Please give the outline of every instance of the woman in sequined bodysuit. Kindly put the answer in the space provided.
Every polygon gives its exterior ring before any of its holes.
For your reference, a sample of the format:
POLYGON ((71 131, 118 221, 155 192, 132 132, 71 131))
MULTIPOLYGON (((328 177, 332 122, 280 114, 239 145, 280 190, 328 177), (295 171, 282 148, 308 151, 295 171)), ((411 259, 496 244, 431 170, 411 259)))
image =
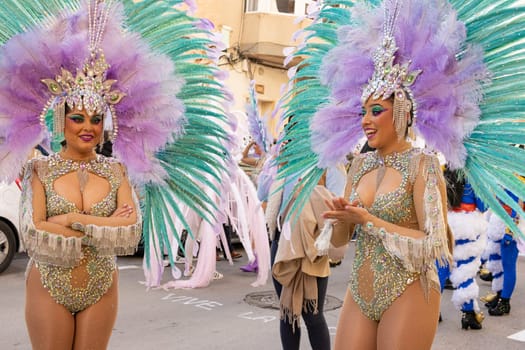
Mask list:
POLYGON ((20 231, 30 259, 27 271, 26 320, 33 349, 106 349, 116 317, 118 298, 118 282, 115 256, 134 254, 144 228, 145 254, 144 274, 148 287, 161 285, 164 249, 175 254, 180 241, 178 225, 186 221, 179 205, 190 208, 203 218, 212 218, 216 210, 210 194, 219 193, 220 184, 208 179, 220 179, 231 159, 229 135, 233 122, 225 107, 228 93, 223 87, 217 65, 202 65, 199 60, 214 59, 218 45, 209 25, 192 16, 185 1, 64 0, 14 0, 2 2, 0 12, 0 181, 12 181, 22 173, 23 181, 20 215, 20 231), (54 154, 25 162, 37 143, 54 154), (96 154, 95 147, 110 142, 115 159, 96 154), (150 219, 142 226, 142 209, 150 219), (141 190, 140 206, 133 188, 141 190), (200 88, 212 85, 210 96, 200 88), (217 117, 212 122, 209 112, 217 117))
MULTIPOLYGON (((393 122, 394 99, 375 99, 371 96, 363 106, 362 127, 369 143, 377 151, 359 155, 354 159, 350 171, 344 198, 335 198, 329 204, 332 209, 324 214, 325 218, 337 219, 332 242, 337 246, 347 243, 354 229, 357 233, 356 252, 351 279, 339 320, 334 349, 429 349, 435 334, 439 316, 440 294, 439 282, 429 244, 446 244, 446 239, 432 240, 427 225, 431 226, 436 235, 446 229, 446 198, 445 185, 436 156, 412 147, 405 137, 398 137, 396 130, 397 121, 393 122), (425 196, 433 197, 433 209, 428 210, 425 196)), ((411 114, 409 110, 404 116, 406 125, 411 125, 411 114)), ((407 135, 406 127, 402 136, 407 135)))
POLYGON ((355 3, 347 8, 331 3, 309 8, 314 17, 312 25, 304 29, 311 34, 289 59, 304 58, 304 62, 291 72, 290 100, 285 116, 295 117, 294 128, 285 128, 282 140, 291 140, 278 160, 283 164, 277 176, 282 179, 300 170, 306 173, 296 190, 297 202, 306 198, 322 170, 339 162, 356 146, 364 131, 369 143, 377 151, 357 156, 352 163, 344 197, 330 200, 330 208, 324 215, 333 224, 324 231, 335 246, 347 243, 352 232, 356 233, 356 253, 347 294, 340 316, 335 339, 335 349, 430 349, 438 322, 440 290, 434 259, 441 267, 452 261, 450 242, 454 242, 448 226, 445 184, 437 157, 430 152, 438 152, 450 168, 466 175, 473 188, 486 204, 516 232, 521 231, 505 212, 498 201, 504 201, 517 212, 523 212, 504 191, 504 187, 524 190, 514 177, 524 153, 499 136, 510 132, 516 140, 524 134, 518 127, 521 117, 508 107, 518 99, 514 91, 508 89, 522 72, 505 70, 508 59, 516 63, 523 57, 505 55, 501 48, 510 52, 523 42, 519 35, 505 35, 492 25, 494 16, 500 16, 517 28, 524 27, 523 18, 515 16, 508 1, 406 0, 382 0, 355 3), (424 141, 426 151, 412 147, 406 139, 408 129, 424 141), (491 3, 490 17, 481 10, 491 3), (492 50, 496 36, 498 49, 492 50))
POLYGON ((90 114, 83 110, 66 111, 64 133, 66 144, 62 151, 51 156, 32 160, 25 169, 25 185, 23 198, 32 208, 32 222, 25 222, 29 255, 31 259, 28 267, 26 297, 26 321, 33 349, 106 349, 117 314, 118 298, 118 275, 114 255, 132 253, 137 245, 141 230, 140 221, 134 196, 122 165, 114 160, 95 153, 95 147, 101 141, 103 116, 98 113, 90 114), (104 230, 98 240, 96 232, 104 230))

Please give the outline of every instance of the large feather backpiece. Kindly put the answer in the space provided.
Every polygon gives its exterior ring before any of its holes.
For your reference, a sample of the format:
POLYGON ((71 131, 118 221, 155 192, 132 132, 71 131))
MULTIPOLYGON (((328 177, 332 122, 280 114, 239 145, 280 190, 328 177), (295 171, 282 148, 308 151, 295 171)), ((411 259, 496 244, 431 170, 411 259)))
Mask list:
MULTIPOLYGON (((229 123, 226 111, 229 97, 220 80, 221 75, 215 61, 222 47, 212 33, 209 22, 198 19, 187 12, 189 2, 180 0, 166 1, 143 1, 119 0, 109 17, 101 46, 109 64, 108 79, 116 79, 115 87, 128 94, 116 107, 118 118, 118 134, 113 147, 115 157, 125 164, 135 186, 140 190, 144 215, 144 231, 146 277, 148 285, 158 285, 162 270, 162 256, 166 251, 173 261, 173 253, 179 243, 179 233, 174 230, 174 220, 180 220, 189 229, 178 203, 183 203, 205 219, 212 218, 215 208, 205 190, 218 193, 217 184, 225 167, 227 133, 223 126, 229 123)), ((49 138, 49 133, 41 124, 38 117, 49 97, 40 79, 56 77, 62 67, 75 71, 88 55, 86 16, 85 10, 88 0, 50 0, 43 1, 11 0, 3 2, 0 8, 0 102, 0 178, 13 180, 33 147, 49 138)))
POLYGON ((525 113, 523 108, 525 99, 525 43, 522 38, 525 33, 525 7, 516 5, 516 1, 501 0, 495 1, 463 1, 453 0, 450 1, 458 13, 458 18, 465 22, 467 33, 467 42, 477 44, 482 48, 484 61, 492 76, 491 84, 483 89, 484 98, 480 105, 481 115, 479 122, 463 140, 467 155, 463 170, 478 195, 514 231, 525 237, 525 232, 520 231, 501 205, 501 201, 511 207, 523 217, 523 212, 517 203, 504 190, 508 189, 521 199, 525 199, 525 185, 516 175, 525 175, 525 150, 514 146, 525 144, 525 113))
MULTIPOLYGON (((142 3, 132 6, 133 1, 129 0, 128 25, 142 34, 151 44, 153 48, 170 56, 175 64, 176 72, 184 79, 185 84, 177 97, 183 101, 187 123, 184 127, 184 134, 174 142, 167 145, 157 156, 169 175, 167 186, 146 186, 144 193, 151 199, 144 202, 145 217, 155 218, 156 222, 150 222, 144 228, 146 262, 156 262, 156 265, 147 266, 152 272, 162 268, 161 256, 165 250, 169 253, 169 257, 173 264, 177 247, 180 242, 178 233, 175 234, 176 241, 171 240, 172 220, 167 213, 160 215, 158 207, 163 205, 163 199, 167 200, 176 216, 191 234, 191 229, 187 224, 178 203, 183 203, 203 218, 212 222, 217 209, 207 193, 219 194, 218 184, 226 167, 229 137, 226 126, 231 122, 227 113, 231 99, 220 80, 222 74, 215 62, 223 46, 211 32, 212 27, 209 22, 195 18, 185 11, 179 11, 173 8, 173 4, 184 5, 184 1, 156 1, 149 5, 142 3), (179 201, 171 201, 174 195, 179 201)), ((161 281, 152 277, 148 285, 158 285, 161 281)))
MULTIPOLYGON (((279 140, 280 153, 276 163, 283 164, 279 169, 278 178, 294 179, 300 173, 301 181, 296 187, 296 198, 290 211, 292 213, 301 209, 324 172, 324 168, 320 164, 319 155, 313 151, 311 124, 313 115, 317 109, 327 105, 330 97, 330 89, 321 82, 319 71, 328 52, 339 44, 338 29, 351 23, 351 14, 350 10, 354 5, 354 1, 327 0, 320 3, 310 4, 308 16, 312 19, 312 23, 297 35, 304 34, 304 42, 294 51, 290 53, 287 62, 295 58, 301 59, 299 65, 290 69, 289 73, 290 81, 287 92, 283 98, 283 105, 282 124, 287 124, 279 140)), ((339 154, 347 154, 350 150, 338 150, 339 154)))
MULTIPOLYGON (((513 1, 407 1, 399 1, 402 7, 397 21, 395 35, 398 48, 396 56, 399 61, 411 60, 411 69, 424 69, 413 87, 418 110, 418 118, 415 125, 416 132, 423 137, 428 147, 442 153, 452 168, 461 169, 482 199, 515 231, 519 232, 516 226, 502 208, 501 201, 522 214, 518 205, 503 190, 510 190, 521 198, 525 198, 525 186, 515 175, 524 173, 524 150, 513 146, 525 143, 525 114, 523 110, 525 59, 524 43, 522 39, 525 26, 525 11, 513 1)), ((339 29, 339 40, 328 53, 317 56, 324 62, 320 65, 321 76, 312 71, 310 80, 303 81, 294 76, 295 83, 287 115, 296 121, 287 131, 285 139, 290 140, 284 153, 289 163, 281 170, 284 175, 300 171, 306 174, 302 184, 305 191, 299 196, 306 197, 324 168, 340 161, 353 149, 362 135, 359 112, 361 92, 373 72, 372 52, 382 40, 383 6, 389 6, 394 1, 386 0, 378 7, 352 4, 342 1, 327 2, 325 6, 347 4, 347 18, 352 14, 353 22, 339 29), (320 91, 329 87, 326 103, 316 99, 312 90, 319 86, 320 91), (313 89, 307 85, 313 83, 313 89)), ((313 22, 312 30, 323 33, 334 33, 331 21, 313 22)), ((307 69, 299 66, 298 74, 307 69)))

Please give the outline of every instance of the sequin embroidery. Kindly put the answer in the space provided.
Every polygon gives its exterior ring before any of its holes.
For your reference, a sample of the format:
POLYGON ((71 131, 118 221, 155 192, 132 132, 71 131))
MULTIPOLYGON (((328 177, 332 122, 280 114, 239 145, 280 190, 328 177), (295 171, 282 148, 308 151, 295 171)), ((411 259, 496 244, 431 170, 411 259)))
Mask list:
MULTIPOLYGON (((96 303, 109 289, 113 282, 113 274, 116 268, 115 256, 100 256, 95 247, 83 246, 82 251, 83 257, 76 267, 62 267, 40 262, 35 264, 41 275, 41 282, 56 302, 64 306, 73 314, 79 312, 96 303)), ((89 212, 92 215, 108 217, 116 208, 117 192, 122 180, 122 175, 119 165, 100 155, 95 159, 89 162, 83 163, 63 159, 57 153, 43 161, 39 168, 39 176, 45 188, 47 207, 47 217, 51 216, 80 211, 75 205, 55 192, 53 186, 54 181, 60 177, 77 170, 82 166, 88 171, 96 175, 107 179, 110 184, 110 191, 106 197, 93 205, 89 212)))
MULTIPOLYGON (((409 285, 420 278, 420 274, 408 271, 403 265, 400 259, 389 254, 385 248, 380 237, 367 234, 360 225, 356 225, 356 252, 349 286, 355 302, 358 304, 364 315, 372 320, 379 321, 383 313, 405 290, 409 285)), ((413 185, 410 172, 411 162, 416 152, 422 152, 417 149, 411 149, 405 152, 388 155, 384 160, 384 165, 398 171, 402 177, 399 187, 391 192, 377 195, 372 204, 368 209, 372 214, 386 221, 407 227, 416 224, 415 211, 413 200, 413 185)), ((361 166, 356 172, 352 180, 352 191, 350 195, 350 201, 357 201, 363 205, 356 191, 356 185, 363 176, 382 165, 382 161, 376 151, 366 155, 361 166)))

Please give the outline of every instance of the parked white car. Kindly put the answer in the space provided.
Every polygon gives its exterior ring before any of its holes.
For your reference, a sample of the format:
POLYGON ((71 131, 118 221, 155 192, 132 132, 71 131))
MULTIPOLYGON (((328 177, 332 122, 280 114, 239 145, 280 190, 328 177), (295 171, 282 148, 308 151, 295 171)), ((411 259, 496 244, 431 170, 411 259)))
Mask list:
POLYGON ((5 183, 0 183, 0 273, 7 269, 14 257, 15 253, 23 250, 23 246, 19 232, 19 203, 21 192, 20 187, 14 182, 9 184, 5 183))

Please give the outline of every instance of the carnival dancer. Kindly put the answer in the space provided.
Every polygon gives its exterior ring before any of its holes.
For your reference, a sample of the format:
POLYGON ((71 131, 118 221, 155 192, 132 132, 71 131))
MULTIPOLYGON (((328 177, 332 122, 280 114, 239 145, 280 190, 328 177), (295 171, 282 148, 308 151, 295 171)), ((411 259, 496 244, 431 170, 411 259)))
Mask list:
POLYGON ((431 150, 439 151, 452 169, 461 169, 480 198, 515 229, 516 224, 506 218, 497 198, 516 208, 502 193, 506 183, 523 195, 525 186, 511 179, 510 175, 525 167, 518 159, 524 155, 523 151, 512 147, 498 134, 498 130, 514 140, 525 139, 522 113, 509 107, 521 99, 514 91, 524 89, 522 55, 514 56, 522 42, 518 35, 504 35, 498 26, 491 25, 491 16, 504 16, 506 23, 516 30, 524 25, 525 20, 504 1, 490 2, 490 17, 485 9, 489 2, 432 0, 423 2, 414 0, 384 0, 376 7, 372 4, 355 4, 341 9, 339 1, 327 1, 313 9, 314 20, 311 27, 305 28, 306 40, 288 60, 296 56, 304 58, 300 66, 292 70, 285 118, 294 117, 294 127, 288 129, 282 139, 290 140, 280 157, 278 178, 283 179, 301 169, 302 180, 293 193, 292 214, 304 204, 325 168, 342 160, 364 134, 377 151, 357 156, 351 167, 345 197, 331 200, 331 210, 325 213, 326 218, 334 219, 333 235, 340 244, 346 244, 354 228, 357 233, 356 252, 350 283, 337 327, 335 349, 430 349, 437 327, 440 297, 435 259, 442 265, 451 261, 447 228, 445 185, 437 156, 431 150), (407 138, 409 129, 424 140, 428 150, 413 148, 407 138), (494 53, 495 36, 504 40, 497 43, 501 57, 494 53), (509 60, 518 68, 511 71, 505 70, 509 60))
MULTIPOLYGON (((269 186, 276 172, 273 162, 275 153, 278 149, 274 146, 273 137, 274 130, 270 128, 270 117, 273 117, 276 111, 272 112, 272 116, 267 115, 261 116, 259 111, 257 95, 255 88, 255 80, 251 80, 249 88, 249 100, 246 106, 246 119, 250 136, 252 140, 244 149, 240 160, 241 164, 245 164, 249 165, 251 169, 247 171, 257 190, 257 196, 259 199, 259 186, 269 186), (249 153, 253 148, 255 155, 250 157, 249 153)), ((240 270, 246 272, 259 272, 259 262, 256 255, 253 259, 249 259, 248 263, 240 267, 240 270)), ((261 201, 261 207, 264 212, 266 201, 261 201)), ((267 193, 268 189, 261 189, 262 192, 267 193)))
POLYGON ((29 259, 26 294, 26 321, 33 349, 67 349, 106 348, 115 322, 118 305, 118 278, 115 255, 133 254, 143 231, 147 263, 145 271, 148 286, 155 285, 162 275, 164 247, 178 239, 178 232, 168 237, 167 233, 173 226, 172 213, 181 219, 174 197, 203 216, 214 215, 209 199, 199 185, 206 173, 218 177, 224 165, 215 153, 226 154, 228 150, 217 140, 226 139, 226 132, 220 127, 209 128, 210 123, 226 122, 228 118, 219 106, 227 98, 214 75, 219 68, 196 63, 197 58, 208 61, 216 48, 208 27, 186 13, 184 2, 75 0, 39 1, 12 0, 3 2, 0 10, 0 180, 12 180, 17 176, 34 146, 41 143, 56 153, 32 160, 23 169, 24 182, 21 206, 21 231, 29 259), (115 159, 95 154, 95 148, 108 140, 112 141, 115 159), (202 85, 213 86, 208 94, 197 90, 202 85), (212 113, 217 118, 213 121, 203 117, 212 113), (177 97, 182 89, 188 92, 181 99, 177 97), (126 16, 132 12, 142 16, 126 16))

